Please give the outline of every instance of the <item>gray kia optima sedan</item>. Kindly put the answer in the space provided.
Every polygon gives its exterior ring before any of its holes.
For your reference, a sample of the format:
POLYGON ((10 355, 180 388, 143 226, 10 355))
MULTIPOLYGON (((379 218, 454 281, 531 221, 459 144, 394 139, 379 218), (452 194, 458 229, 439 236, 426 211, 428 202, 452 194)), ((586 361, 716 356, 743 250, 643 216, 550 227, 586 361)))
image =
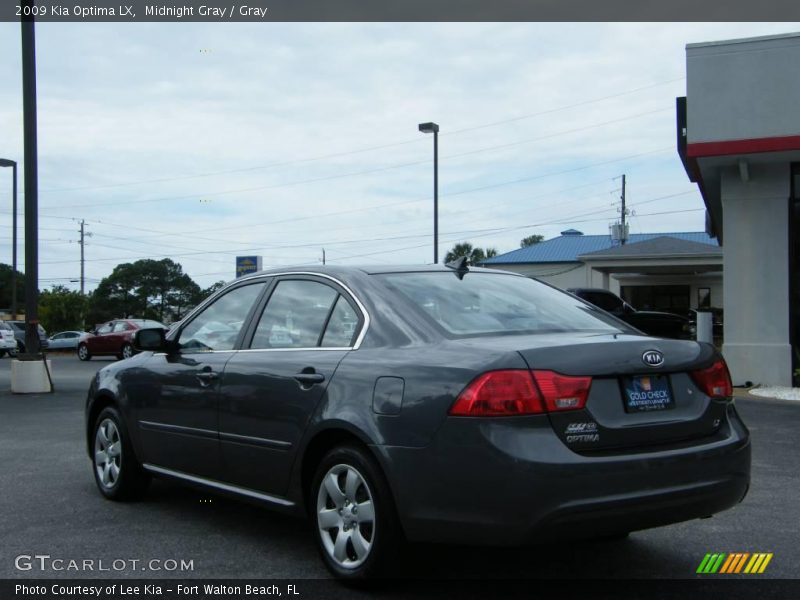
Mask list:
POLYGON ((583 300, 519 275, 458 265, 419 267, 317 267, 266 271, 236 280, 210 297, 171 330, 140 330, 135 339, 141 354, 99 370, 90 387, 86 409, 87 443, 96 482, 102 495, 118 501, 141 495, 153 474, 245 498, 286 512, 309 515, 325 564, 339 578, 364 578, 381 572, 402 540, 494 544, 525 544, 554 538, 608 536, 708 516, 738 504, 748 490, 750 465, 749 433, 736 411, 726 363, 710 344, 648 337, 583 300))

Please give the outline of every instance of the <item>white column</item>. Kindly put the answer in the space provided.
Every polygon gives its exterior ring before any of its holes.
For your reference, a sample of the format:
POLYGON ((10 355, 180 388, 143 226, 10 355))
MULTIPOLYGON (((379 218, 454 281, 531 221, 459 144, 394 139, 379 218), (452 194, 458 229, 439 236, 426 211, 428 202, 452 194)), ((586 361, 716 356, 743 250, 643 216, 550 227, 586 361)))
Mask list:
POLYGON ((723 283, 725 304, 724 325, 725 340, 723 353, 729 365, 734 384, 754 383, 791 386, 791 348, 789 334, 788 198, 790 193, 790 173, 788 163, 764 165, 750 165, 749 181, 742 181, 737 168, 726 169, 721 172, 721 193, 723 209, 724 261, 723 283))

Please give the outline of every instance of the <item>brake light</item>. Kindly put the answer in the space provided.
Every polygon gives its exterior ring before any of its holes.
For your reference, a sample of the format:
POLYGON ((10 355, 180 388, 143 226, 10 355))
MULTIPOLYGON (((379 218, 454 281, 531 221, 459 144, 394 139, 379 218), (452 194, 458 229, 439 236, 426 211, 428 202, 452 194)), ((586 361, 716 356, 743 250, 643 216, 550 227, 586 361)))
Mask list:
POLYGON ((723 359, 719 359, 708 368, 691 372, 690 375, 695 383, 704 393, 710 397, 719 399, 731 397, 733 392, 731 378, 726 364, 723 359))
POLYGON ((551 371, 533 370, 534 378, 544 399, 545 407, 548 412, 555 412, 584 409, 593 378, 586 376, 567 376, 551 371))
POLYGON ((500 370, 485 373, 475 379, 463 390, 448 413, 454 416, 511 416, 584 409, 591 384, 592 378, 567 376, 550 371, 500 370))
POLYGON ((449 414, 455 416, 507 416, 531 414, 539 414, 544 412, 543 404, 530 372, 526 370, 499 370, 485 373, 476 378, 464 389, 450 409, 449 414))

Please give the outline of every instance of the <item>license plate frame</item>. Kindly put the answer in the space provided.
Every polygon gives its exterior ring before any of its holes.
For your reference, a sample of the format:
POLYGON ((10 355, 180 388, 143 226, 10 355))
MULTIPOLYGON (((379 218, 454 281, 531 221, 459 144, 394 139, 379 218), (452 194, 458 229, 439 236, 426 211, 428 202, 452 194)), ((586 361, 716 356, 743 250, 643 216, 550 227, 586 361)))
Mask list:
POLYGON ((621 384, 623 394, 624 408, 627 413, 656 412, 675 408, 675 401, 669 376, 664 374, 648 374, 622 377, 621 384))

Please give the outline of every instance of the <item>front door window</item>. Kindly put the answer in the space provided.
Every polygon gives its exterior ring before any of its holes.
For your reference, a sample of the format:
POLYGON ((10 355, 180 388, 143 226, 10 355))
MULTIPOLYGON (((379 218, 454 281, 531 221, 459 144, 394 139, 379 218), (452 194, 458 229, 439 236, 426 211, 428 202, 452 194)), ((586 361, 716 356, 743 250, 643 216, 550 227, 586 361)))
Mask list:
POLYGON ((261 282, 235 288, 218 298, 195 317, 180 333, 178 340, 182 353, 232 350, 235 346, 240 332, 254 303, 264 288, 265 283, 261 282))

